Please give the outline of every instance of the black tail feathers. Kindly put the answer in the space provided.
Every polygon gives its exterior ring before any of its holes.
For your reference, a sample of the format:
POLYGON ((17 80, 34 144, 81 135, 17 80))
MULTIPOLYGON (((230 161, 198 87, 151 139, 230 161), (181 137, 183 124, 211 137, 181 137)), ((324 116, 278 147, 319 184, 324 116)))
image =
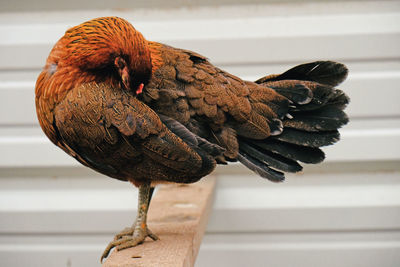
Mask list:
POLYGON ((348 74, 348 70, 346 66, 340 63, 331 61, 318 61, 299 65, 279 75, 272 75, 263 77, 255 82, 261 84, 271 81, 288 80, 294 80, 311 81, 327 85, 333 87, 337 86, 341 83, 346 79, 348 74))
POLYGON ((239 137, 239 151, 241 156, 238 158, 243 164, 263 177, 273 181, 284 181, 284 172, 297 172, 303 168, 297 161, 314 164, 323 161, 325 156, 320 147, 333 144, 340 139, 339 128, 348 123, 348 118, 344 110, 349 101, 345 93, 335 87, 347 78, 348 69, 342 64, 330 61, 318 61, 297 66, 279 75, 272 75, 264 77, 255 82, 273 89, 280 94, 286 97, 291 103, 291 108, 282 122, 284 128, 281 134, 262 140, 254 140, 250 138, 239 137))

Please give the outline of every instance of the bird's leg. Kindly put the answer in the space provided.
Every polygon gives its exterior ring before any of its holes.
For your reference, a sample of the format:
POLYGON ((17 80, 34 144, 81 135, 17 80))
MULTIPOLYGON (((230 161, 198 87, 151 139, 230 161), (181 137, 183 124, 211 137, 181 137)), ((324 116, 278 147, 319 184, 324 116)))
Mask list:
POLYGON ((147 214, 150 202, 154 189, 154 188, 150 186, 150 181, 139 186, 138 212, 137 217, 134 223, 131 227, 126 228, 116 235, 113 241, 109 243, 102 255, 101 261, 108 256, 109 252, 115 247, 119 250, 135 246, 142 243, 147 236, 154 240, 160 239, 150 231, 147 227, 147 214))
MULTIPOLYGON (((145 197, 147 194, 146 190, 148 189, 143 187, 143 191, 141 191, 142 185, 139 189, 138 213, 138 215, 134 223, 131 227, 128 227, 123 230, 117 234, 115 235, 114 240, 117 240, 122 238, 126 236, 132 236, 134 233, 137 224, 140 219, 140 216, 143 220, 143 217, 141 217, 141 212, 144 212, 140 209, 144 207, 141 203, 141 201, 145 202, 145 197)), ((150 187, 148 194, 147 209, 144 213, 144 223, 146 223, 147 211, 149 207, 152 196, 154 191, 154 187, 150 187)), ((149 228, 147 230, 150 232, 149 228)))

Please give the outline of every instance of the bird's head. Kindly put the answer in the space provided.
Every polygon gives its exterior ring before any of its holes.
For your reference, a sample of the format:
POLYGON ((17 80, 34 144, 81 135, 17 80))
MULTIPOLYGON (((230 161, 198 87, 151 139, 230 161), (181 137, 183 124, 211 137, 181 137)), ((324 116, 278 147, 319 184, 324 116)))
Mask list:
POLYGON ((99 76, 108 76, 110 75, 119 80, 125 89, 140 93, 143 86, 149 81, 152 71, 151 57, 147 42, 140 32, 135 29, 129 22, 121 18, 115 17, 102 17, 85 22, 66 31, 65 35, 60 40, 60 45, 55 47, 53 50, 58 48, 62 50, 56 62, 57 67, 68 66, 74 67, 88 74, 93 74, 99 76))

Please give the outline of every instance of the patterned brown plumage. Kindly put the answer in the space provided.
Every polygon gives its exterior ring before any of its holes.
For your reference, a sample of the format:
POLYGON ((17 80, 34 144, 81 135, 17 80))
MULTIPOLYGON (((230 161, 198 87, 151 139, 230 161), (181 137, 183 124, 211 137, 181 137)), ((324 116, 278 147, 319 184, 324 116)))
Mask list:
POLYGON ((270 88, 250 82, 243 81, 239 78, 221 70, 214 66, 204 57, 196 53, 163 45, 157 44, 158 51, 163 63, 153 74, 152 78, 142 94, 137 97, 146 103, 155 111, 173 118, 183 124, 192 132, 226 148, 224 156, 231 160, 237 160, 238 148, 236 137, 237 134, 257 139, 264 139, 273 134, 279 132, 280 125, 277 120, 288 112, 289 100, 270 88))
POLYGON ((51 141, 84 165, 111 177, 131 182, 139 187, 139 215, 133 226, 117 235, 101 256, 105 258, 113 247, 120 249, 139 244, 148 236, 156 241, 156 237, 146 226, 146 215, 154 184, 162 182, 191 183, 212 172, 217 163, 225 164, 229 161, 239 161, 261 176, 273 181, 281 181, 285 178, 283 172, 296 172, 303 169, 298 162, 319 163, 325 158, 319 147, 332 144, 339 140, 338 129, 349 121, 343 110, 348 102, 347 96, 335 87, 347 77, 347 69, 343 64, 327 61, 321 61, 300 65, 280 75, 270 75, 253 82, 245 81, 214 66, 203 56, 191 51, 175 48, 147 40, 127 21, 114 17, 105 17, 88 21, 72 28, 55 44, 39 77, 36 86, 36 104, 38 119, 43 130, 51 141))

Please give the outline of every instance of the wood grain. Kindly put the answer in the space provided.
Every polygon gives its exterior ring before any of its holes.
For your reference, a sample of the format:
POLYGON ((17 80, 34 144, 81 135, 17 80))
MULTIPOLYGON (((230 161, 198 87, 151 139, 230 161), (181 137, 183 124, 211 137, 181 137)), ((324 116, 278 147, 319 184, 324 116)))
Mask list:
POLYGON ((103 267, 164 266, 180 266, 184 267, 193 266, 198 253, 202 238, 205 231, 209 215, 211 209, 215 184, 215 177, 207 177, 197 183, 189 185, 162 185, 156 192, 151 203, 148 215, 148 224, 153 233, 157 234, 160 240, 156 241, 146 240, 143 244, 136 247, 118 251, 114 250, 106 261, 104 262, 103 267))

